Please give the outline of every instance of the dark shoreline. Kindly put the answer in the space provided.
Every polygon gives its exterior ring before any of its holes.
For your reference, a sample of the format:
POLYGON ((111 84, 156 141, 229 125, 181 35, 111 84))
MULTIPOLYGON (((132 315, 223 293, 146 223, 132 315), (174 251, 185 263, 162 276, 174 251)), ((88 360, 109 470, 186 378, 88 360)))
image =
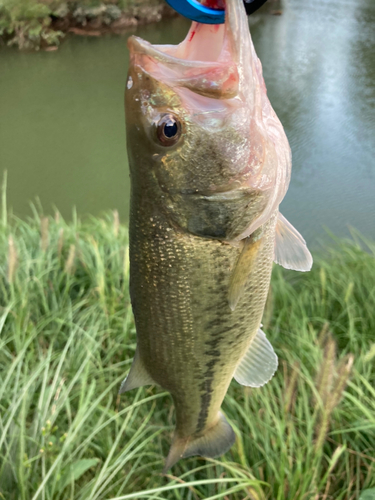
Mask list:
MULTIPOLYGON (((154 23, 169 17, 173 17, 178 14, 162 0, 151 2, 143 0, 122 10, 117 3, 101 3, 94 6, 72 2, 62 3, 57 7, 53 8, 46 4, 36 1, 32 12, 19 12, 19 17, 15 20, 11 11, 7 11, 4 7, 0 10, 0 45, 16 46, 21 50, 42 50, 51 51, 56 50, 67 33, 85 36, 100 36, 106 34, 121 34, 130 28, 140 25, 154 23)), ((17 6, 19 0, 13 0, 17 6)))
MULTIPOLYGON (((108 24, 105 17, 101 13, 97 16, 93 17, 88 16, 84 22, 79 21, 71 15, 61 18, 52 21, 51 25, 55 30, 59 30, 65 33, 71 32, 77 35, 90 36, 98 36, 111 33, 116 34, 120 34, 132 27, 140 25, 154 23, 169 17, 174 17, 179 15, 165 3, 160 5, 142 6, 137 8, 133 8, 128 11, 121 12, 121 15, 108 24)), ((98 8, 92 10, 106 9, 106 4, 101 4, 98 8)))

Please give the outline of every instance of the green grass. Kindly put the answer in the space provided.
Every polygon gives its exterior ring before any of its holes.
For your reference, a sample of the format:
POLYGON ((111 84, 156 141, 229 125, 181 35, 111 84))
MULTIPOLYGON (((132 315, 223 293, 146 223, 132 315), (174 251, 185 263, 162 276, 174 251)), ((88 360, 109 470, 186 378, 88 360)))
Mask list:
POLYGON ((223 405, 224 411, 237 433, 237 442, 230 452, 215 461, 196 457, 182 460, 166 478, 160 474, 173 432, 174 413, 169 395, 156 388, 143 388, 118 398, 117 392, 134 355, 136 339, 128 292, 127 232, 115 213, 81 222, 75 217, 67 224, 60 216, 45 218, 37 208, 32 218, 24 222, 6 213, 4 195, 0 238, 0 500, 63 500, 142 499, 184 500, 211 499, 241 500, 358 499, 361 491, 375 486, 375 259, 375 244, 353 234, 353 241, 336 241, 317 258, 312 271, 306 274, 287 272, 275 265, 270 296, 265 313, 264 328, 279 356, 280 366, 277 375, 262 390, 245 389, 233 382, 223 405))

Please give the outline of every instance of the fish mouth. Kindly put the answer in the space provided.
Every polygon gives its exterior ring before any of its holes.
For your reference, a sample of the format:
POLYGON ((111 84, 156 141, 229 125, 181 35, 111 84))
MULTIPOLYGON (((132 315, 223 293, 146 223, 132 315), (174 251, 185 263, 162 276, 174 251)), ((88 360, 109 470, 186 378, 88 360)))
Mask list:
POLYGON ((245 77, 242 64, 244 47, 249 36, 247 17, 242 0, 226 0, 226 16, 224 24, 216 25, 210 25, 193 22, 185 39, 179 45, 153 45, 139 37, 133 36, 129 38, 128 43, 133 64, 139 66, 153 77, 173 87, 183 87, 201 95, 213 98, 226 99, 234 97, 238 94, 242 79, 245 77))

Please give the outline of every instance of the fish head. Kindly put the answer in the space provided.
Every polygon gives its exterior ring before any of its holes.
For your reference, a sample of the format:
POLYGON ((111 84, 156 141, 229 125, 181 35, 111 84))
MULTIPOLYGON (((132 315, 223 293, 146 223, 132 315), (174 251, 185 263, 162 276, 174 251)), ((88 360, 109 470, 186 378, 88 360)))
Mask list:
POLYGON ((199 236, 224 240, 238 240, 247 236, 269 219, 280 203, 288 187, 290 175, 290 149, 282 126, 268 101, 260 62, 255 53, 242 0, 226 0, 226 19, 224 25, 207 25, 193 22, 187 37, 178 45, 153 45, 137 37, 130 37, 128 42, 131 58, 126 94, 127 139, 133 188, 149 196, 151 191, 153 199, 181 229, 199 236))

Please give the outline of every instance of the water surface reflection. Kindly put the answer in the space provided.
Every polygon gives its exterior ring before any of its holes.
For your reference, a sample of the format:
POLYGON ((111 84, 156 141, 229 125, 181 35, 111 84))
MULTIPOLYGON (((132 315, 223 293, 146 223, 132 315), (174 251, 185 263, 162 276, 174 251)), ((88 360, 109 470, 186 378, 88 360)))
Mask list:
MULTIPOLYGON (((303 234, 311 245, 321 234, 324 225, 340 236, 350 224, 370 236, 375 237, 375 4, 372 0, 287 0, 282 16, 271 16, 261 12, 250 19, 253 39, 262 62, 270 99, 286 130, 293 152, 293 170, 291 186, 282 206, 283 213, 303 234)), ((28 201, 38 195, 47 210, 54 204, 68 217, 74 204, 80 213, 96 213, 109 208, 118 208, 125 220, 128 210, 128 178, 124 126, 123 97, 128 59, 125 36, 94 39, 69 38, 56 53, 23 54, 6 48, 0 50, 0 168, 9 170, 9 201, 18 215, 29 214, 28 201)), ((137 34, 153 42, 162 43, 176 43, 182 39, 188 28, 187 20, 178 19, 138 29, 137 34)))

